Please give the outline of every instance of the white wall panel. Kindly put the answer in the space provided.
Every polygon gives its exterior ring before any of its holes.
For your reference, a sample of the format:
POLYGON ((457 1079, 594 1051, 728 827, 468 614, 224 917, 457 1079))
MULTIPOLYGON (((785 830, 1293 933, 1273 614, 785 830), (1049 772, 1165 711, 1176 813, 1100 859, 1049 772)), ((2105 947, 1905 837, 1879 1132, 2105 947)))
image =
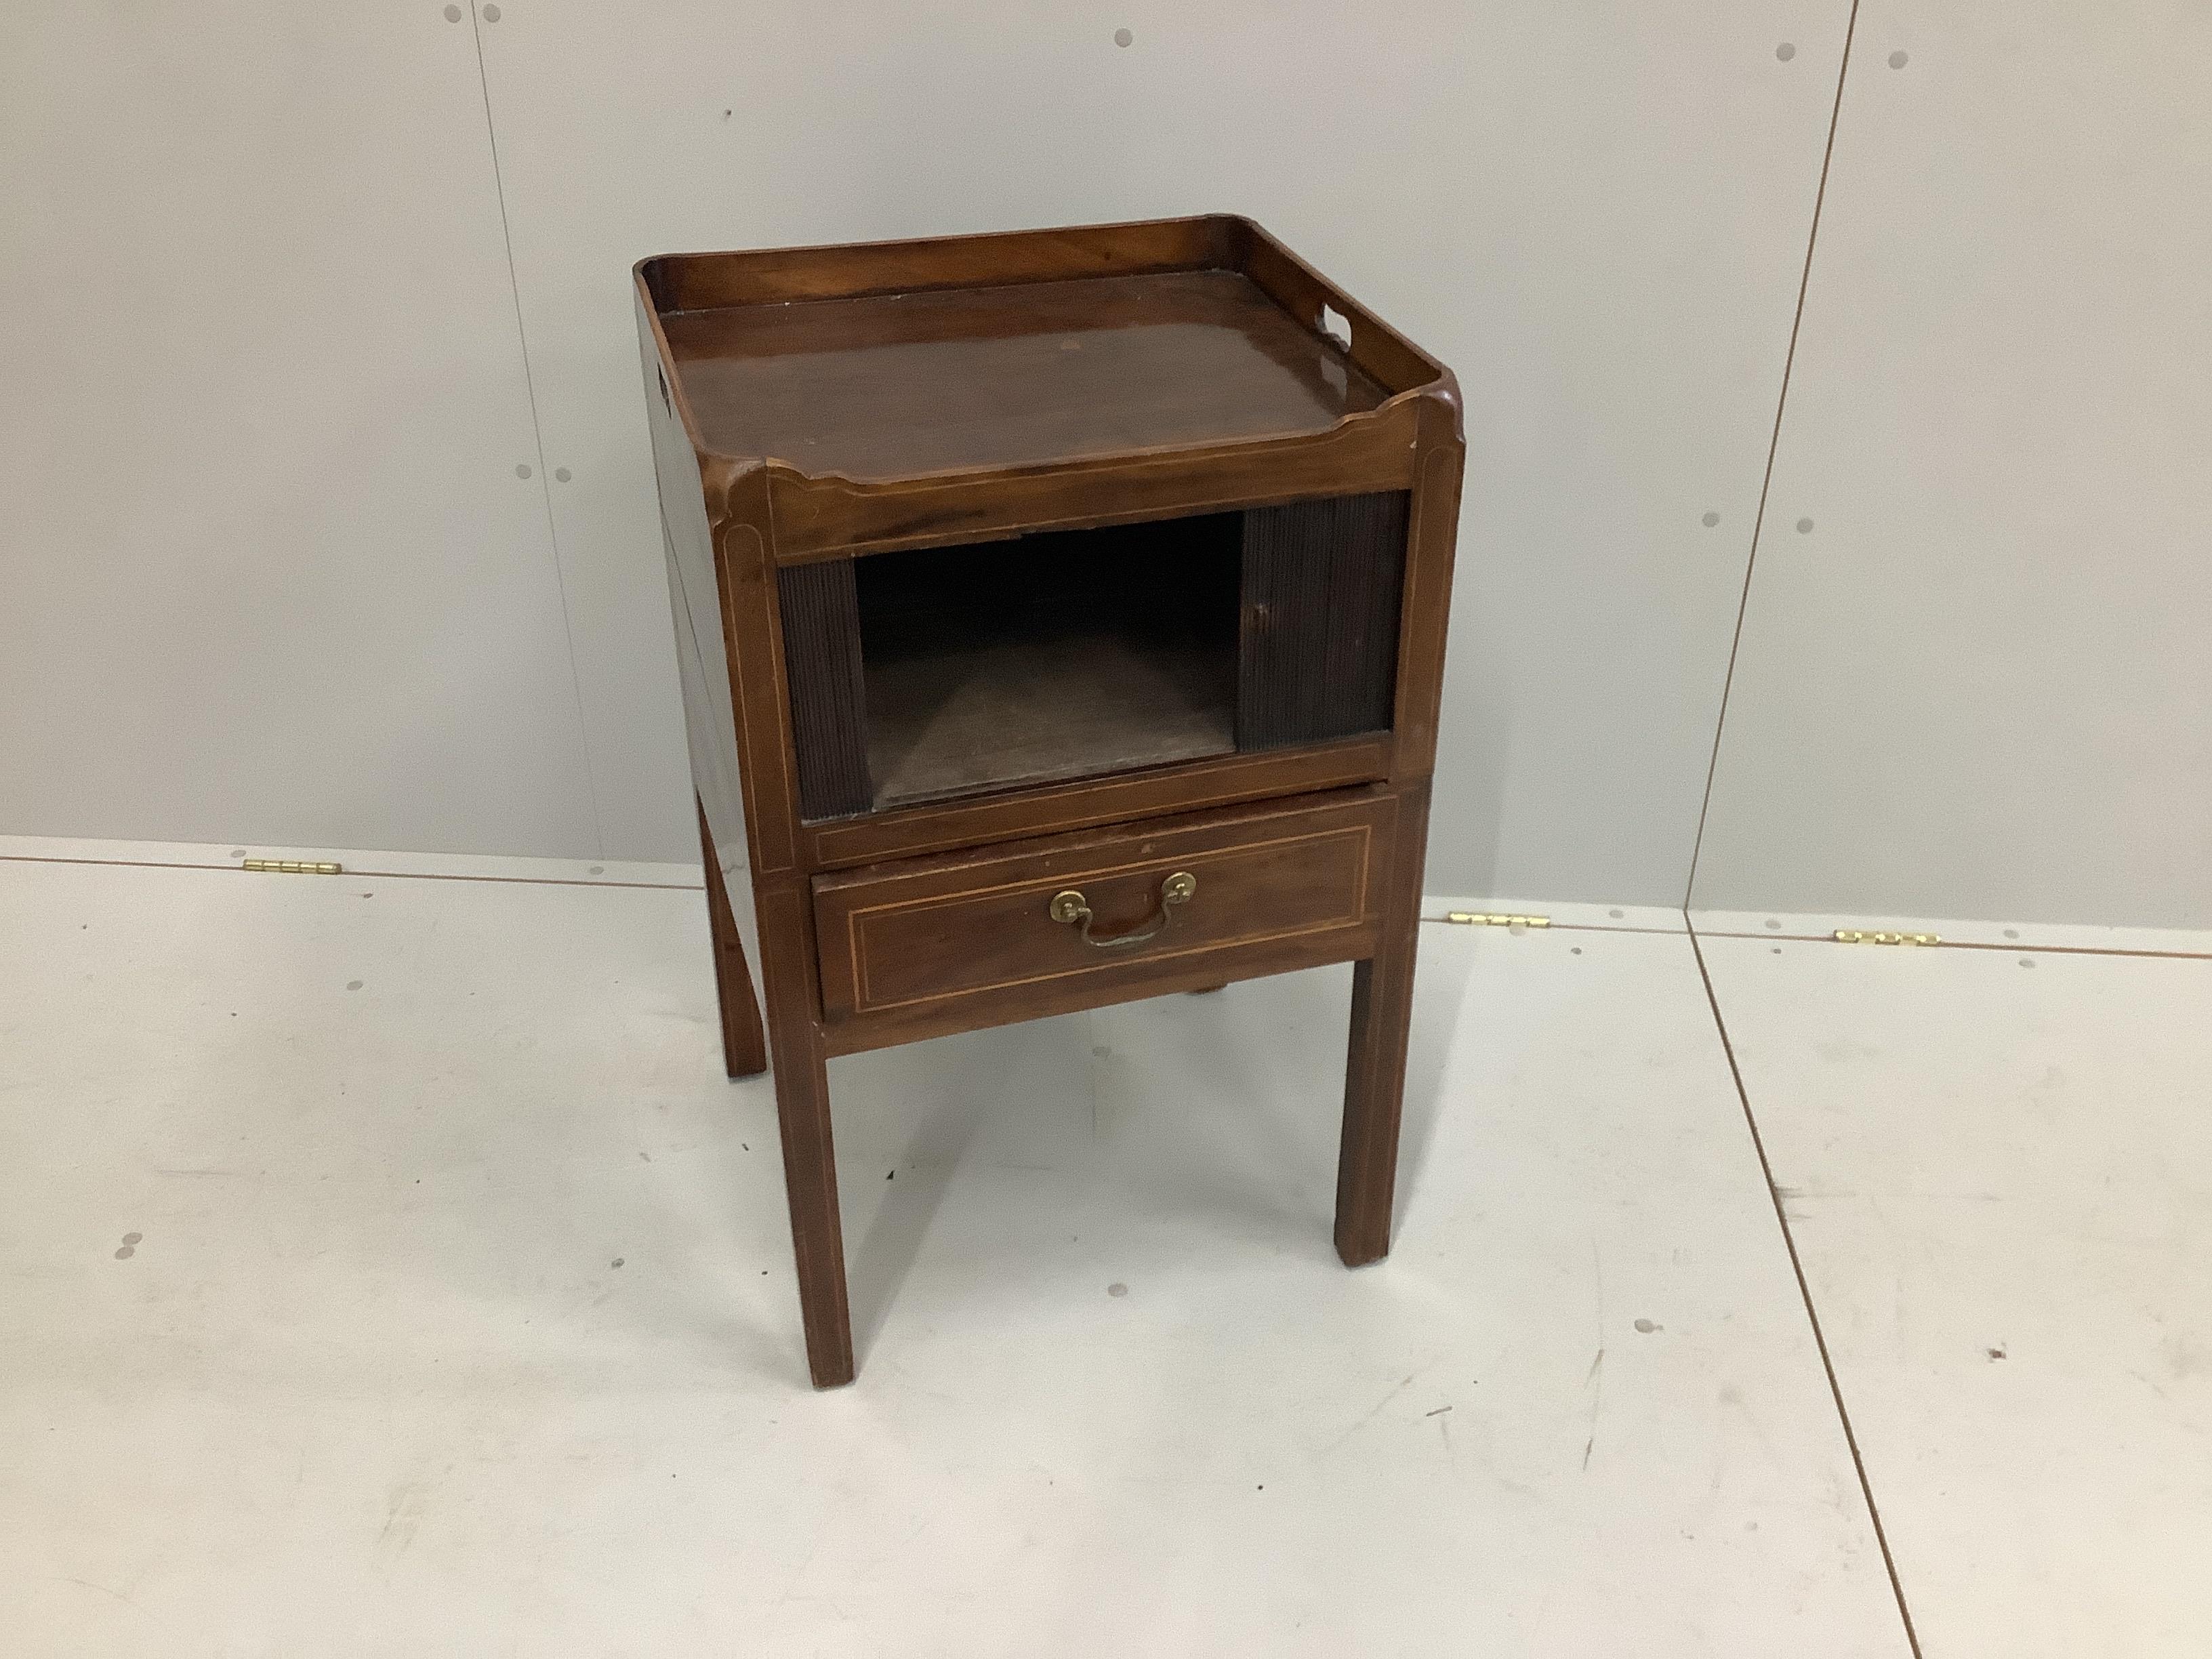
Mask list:
POLYGON ((598 844, 541 479, 515 475, 537 463, 471 28, 432 4, 94 4, 10 0, 0 24, 0 831, 583 855, 598 844))
POLYGON ((1455 366, 1468 393, 1470 470, 1430 884, 1443 890, 1680 902, 1843 42, 1849 0, 1653 5, 1435 1, 1364 12, 1316 3, 853 6, 502 0, 498 21, 479 23, 548 464, 572 475, 551 487, 611 854, 676 858, 691 835, 627 273, 635 258, 671 250, 872 239, 1219 210, 1251 213, 1455 366))
POLYGON ((1863 0, 1695 892, 1698 906, 2205 927, 2212 921, 2212 9, 2177 0, 1947 8, 1919 0, 1863 0))

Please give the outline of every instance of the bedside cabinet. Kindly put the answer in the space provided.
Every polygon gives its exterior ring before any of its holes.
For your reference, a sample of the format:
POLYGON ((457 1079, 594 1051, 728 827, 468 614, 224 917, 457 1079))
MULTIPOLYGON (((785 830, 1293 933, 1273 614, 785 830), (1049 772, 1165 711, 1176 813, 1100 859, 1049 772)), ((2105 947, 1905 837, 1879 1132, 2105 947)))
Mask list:
POLYGON ((1247 220, 1206 218, 866 246, 655 257, 635 268, 639 319, 729 1074, 773 1072, 811 1375, 825 1388, 854 1376, 826 1067, 828 1058, 951 1032, 1328 963, 1355 963, 1335 1228, 1338 1253, 1354 1266, 1388 1252, 1416 933, 1463 448, 1452 375, 1247 220))

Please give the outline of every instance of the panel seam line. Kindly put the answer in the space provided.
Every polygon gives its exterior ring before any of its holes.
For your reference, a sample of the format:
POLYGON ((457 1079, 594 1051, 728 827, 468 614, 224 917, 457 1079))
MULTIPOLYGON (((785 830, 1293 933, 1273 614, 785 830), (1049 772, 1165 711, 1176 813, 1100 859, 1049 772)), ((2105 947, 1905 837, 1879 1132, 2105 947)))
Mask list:
POLYGON ((1698 969, 1826 1377, 1913 1659, 1923 1657, 1909 1607, 1806 1273, 1744 1079, 1696 929, 1685 911, 1685 919, 1698 969))
POLYGON ((514 257, 503 177, 484 58, 481 15, 475 0, 468 0, 504 252, 532 427, 537 471, 561 607, 592 819, 595 856, 607 856, 589 721, 586 714, 572 607, 568 599, 556 517, 553 508, 542 425, 514 257))
POLYGON ((1851 0, 1829 125, 1824 146, 1807 246, 1753 527, 1727 664, 1705 783, 1682 902, 1686 912, 1691 903, 1717 773, 1728 707, 1741 646, 1800 335, 1855 32, 1858 0, 1851 0))
MULTIPOLYGON (((333 877, 321 876, 318 879, 417 880, 624 889, 643 890, 703 891, 703 881, 659 881, 544 876, 509 876, 447 872, 386 870, 363 866, 345 867, 333 877)), ((0 854, 0 862, 82 866, 247 873, 236 863, 196 862, 175 860, 138 860, 46 855, 0 854)))

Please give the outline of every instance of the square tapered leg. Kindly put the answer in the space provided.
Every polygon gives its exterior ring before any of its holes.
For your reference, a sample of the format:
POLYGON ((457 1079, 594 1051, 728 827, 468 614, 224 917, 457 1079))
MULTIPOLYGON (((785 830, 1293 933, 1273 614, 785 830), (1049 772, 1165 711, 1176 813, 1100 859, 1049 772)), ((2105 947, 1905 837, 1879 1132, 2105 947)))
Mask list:
POLYGON ((737 1078, 756 1076, 767 1069, 769 1061, 758 1004, 703 806, 699 809, 699 824, 712 938, 720 1024, 727 1076, 737 1078))

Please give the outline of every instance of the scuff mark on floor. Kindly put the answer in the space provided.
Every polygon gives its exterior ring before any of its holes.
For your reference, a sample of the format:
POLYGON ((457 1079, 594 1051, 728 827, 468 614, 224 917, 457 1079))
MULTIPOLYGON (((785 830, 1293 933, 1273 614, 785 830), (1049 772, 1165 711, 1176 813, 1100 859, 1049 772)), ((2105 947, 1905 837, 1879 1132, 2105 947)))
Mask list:
POLYGON ((1592 1457, 1601 1408, 1602 1389, 1602 1366, 1605 1357, 1606 1312, 1601 1256, 1595 1236, 1590 1239, 1598 1344, 1583 1385, 1591 1392, 1589 1428, 1582 1460, 1582 1470, 1586 1473, 1592 1457))
POLYGON ((1417 1372, 1407 1376, 1389 1390, 1336 1439, 1316 1454, 1316 1457, 1326 1456, 1346 1443, 1377 1415, 1415 1380, 1417 1372))
POLYGON ((413 1483, 403 1482, 392 1487, 388 1496, 386 1517, 375 1541, 377 1549, 394 1558, 404 1553, 413 1540, 420 1521, 421 1489, 413 1483))
POLYGON ((1589 1431, 1582 1461, 1582 1469, 1587 1473, 1594 1451, 1595 1437, 1601 1411, 1602 1385, 1602 1368, 1606 1350, 1601 1345, 1596 1351, 1585 1381, 1585 1387, 1591 1391, 1589 1431))

